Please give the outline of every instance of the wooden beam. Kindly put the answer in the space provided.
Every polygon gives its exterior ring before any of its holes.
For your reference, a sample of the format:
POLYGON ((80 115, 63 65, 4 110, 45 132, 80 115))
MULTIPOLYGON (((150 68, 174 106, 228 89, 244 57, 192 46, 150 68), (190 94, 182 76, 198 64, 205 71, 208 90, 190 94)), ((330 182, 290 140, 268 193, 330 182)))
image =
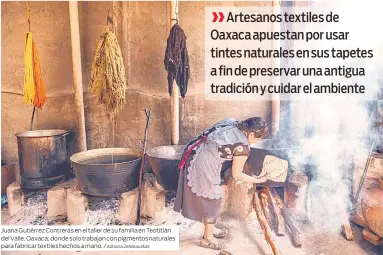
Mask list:
POLYGON ((77 1, 69 1, 70 26, 71 32, 72 58, 73 71, 75 99, 75 107, 77 114, 78 130, 77 143, 77 147, 78 151, 83 151, 87 150, 86 136, 85 121, 84 106, 83 93, 82 70, 81 61, 80 38, 79 26, 78 3, 77 1))
MULTIPOLYGON (((277 135, 279 131, 280 127, 280 95, 275 93, 273 93, 271 97, 271 107, 272 123, 271 134, 273 135, 277 135)), ((277 14, 276 15, 280 13, 280 8, 279 1, 274 1, 272 2, 273 14, 277 14)), ((272 23, 272 31, 275 32, 279 32, 280 30, 280 24, 281 23, 276 22, 272 23)), ((273 58, 272 65, 273 68, 279 68, 280 66, 280 60, 276 58, 273 58)), ((272 76, 272 84, 280 84, 280 77, 278 76, 272 76)), ((273 40, 273 49, 279 49, 280 45, 280 41, 278 40, 273 40)))
MULTIPOLYGON (((172 85, 171 106, 171 141, 172 145, 177 145, 179 142, 179 129, 180 115, 179 96, 180 98, 179 88, 175 81, 174 80, 172 85)), ((174 0, 172 0, 171 3, 171 11, 170 20, 171 28, 177 22, 178 18, 178 1, 174 0)))

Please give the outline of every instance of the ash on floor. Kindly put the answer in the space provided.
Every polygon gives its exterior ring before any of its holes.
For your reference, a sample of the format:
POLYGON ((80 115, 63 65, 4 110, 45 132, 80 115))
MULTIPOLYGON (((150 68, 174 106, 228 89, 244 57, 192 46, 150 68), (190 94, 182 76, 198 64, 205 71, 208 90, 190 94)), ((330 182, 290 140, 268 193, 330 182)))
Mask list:
POLYGON ((92 198, 88 198, 89 204, 89 208, 87 220, 87 224, 92 225, 119 225, 118 221, 116 217, 116 214, 118 210, 119 200, 116 198, 102 198, 90 197, 92 198))
POLYGON ((173 208, 174 208, 174 204, 173 203, 169 203, 165 209, 166 213, 166 221, 162 224, 171 225, 178 225, 179 227, 180 235, 184 235, 190 228, 192 228, 195 223, 195 221, 192 221, 185 218, 179 213, 174 211, 173 208))
MULTIPOLYGON (((299 249, 293 247, 289 235, 283 236, 274 236, 277 247, 285 254, 304 255, 312 254, 331 255, 356 254, 365 255, 375 255, 382 254, 380 249, 373 246, 363 239, 360 227, 352 225, 355 240, 351 242, 345 240, 339 233, 329 232, 325 233, 323 229, 315 230, 308 225, 304 226, 300 224, 298 226, 302 233, 302 239, 303 247, 299 249)), ((219 224, 229 229, 229 235, 221 242, 224 242, 228 251, 235 255, 256 254, 268 255, 272 253, 270 248, 265 239, 254 212, 244 221, 236 220, 224 215, 219 220, 219 224)), ((166 221, 162 224, 171 225, 178 225, 180 229, 180 251, 174 252, 152 252, 151 254, 165 255, 178 254, 191 255, 196 254, 217 255, 218 252, 199 247, 198 243, 203 233, 204 228, 203 224, 186 219, 180 214, 173 210, 173 202, 171 198, 167 203, 165 210, 165 215, 166 221)), ((2 216, 3 224, 16 225, 46 225, 50 224, 46 217, 47 208, 46 201, 46 193, 39 193, 27 198, 26 205, 21 212, 7 220, 4 214, 8 213, 6 209, 2 209, 2 216)), ((118 199, 95 200, 90 200, 87 224, 92 225, 116 225, 116 214, 118 206, 118 199)), ((38 253, 30 252, 4 252, 4 254, 17 255, 38 254, 45 255, 60 254, 71 255, 80 254, 77 252, 42 252, 38 253)), ((113 252, 113 254, 137 254, 133 252, 124 251, 122 252, 113 252)), ((79 253, 86 255, 97 254, 97 252, 84 252, 79 253)), ((63 223, 53 223, 60 226, 63 223)))
POLYGON ((48 225, 47 212, 47 192, 39 192, 34 194, 27 198, 25 203, 21 211, 8 219, 7 224, 12 225, 48 225))

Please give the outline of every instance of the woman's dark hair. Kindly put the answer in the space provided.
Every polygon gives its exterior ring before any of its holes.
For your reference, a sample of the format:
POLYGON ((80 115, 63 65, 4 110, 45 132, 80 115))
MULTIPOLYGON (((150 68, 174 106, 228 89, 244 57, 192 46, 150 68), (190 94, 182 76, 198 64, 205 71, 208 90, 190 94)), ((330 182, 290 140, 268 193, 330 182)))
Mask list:
POLYGON ((256 137, 259 138, 264 138, 268 136, 269 134, 269 132, 268 127, 266 121, 262 118, 258 117, 254 117, 238 123, 238 127, 241 131, 250 132, 254 132, 256 137))

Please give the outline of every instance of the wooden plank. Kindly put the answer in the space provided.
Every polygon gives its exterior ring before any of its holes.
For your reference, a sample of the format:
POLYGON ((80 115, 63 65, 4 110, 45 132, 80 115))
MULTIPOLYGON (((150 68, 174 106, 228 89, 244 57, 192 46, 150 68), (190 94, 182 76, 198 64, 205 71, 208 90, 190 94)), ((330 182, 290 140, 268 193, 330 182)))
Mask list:
POLYGON ((267 193, 266 188, 262 188, 264 189, 260 189, 259 193, 260 197, 260 201, 262 209, 264 213, 266 219, 270 228, 274 230, 276 226, 276 222, 274 218, 274 214, 272 212, 271 206, 269 201, 269 197, 267 193))
POLYGON ((292 236, 292 240, 295 247, 302 247, 302 244, 300 240, 300 235, 299 231, 292 221, 289 209, 282 201, 278 194, 277 194, 275 190, 272 190, 272 194, 275 200, 277 205, 281 208, 281 212, 284 219, 289 229, 292 236))
POLYGON ((254 209, 256 213, 259 223, 262 229, 265 236, 266 241, 268 242, 271 247, 274 254, 275 255, 280 255, 280 253, 276 246, 272 237, 272 235, 270 227, 267 222, 267 220, 264 214, 263 214, 259 198, 259 195, 257 191, 253 196, 253 203, 254 209))
POLYGON ((270 188, 266 188, 266 194, 268 195, 272 210, 273 210, 274 217, 276 221, 276 225, 275 228, 276 234, 280 236, 284 236, 286 233, 285 222, 281 214, 281 208, 277 205, 275 200, 272 194, 271 193, 270 188))
POLYGON ((342 232, 346 239, 346 240, 351 241, 353 240, 353 235, 349 220, 349 216, 348 215, 345 207, 343 206, 341 206, 340 211, 342 223, 342 232))

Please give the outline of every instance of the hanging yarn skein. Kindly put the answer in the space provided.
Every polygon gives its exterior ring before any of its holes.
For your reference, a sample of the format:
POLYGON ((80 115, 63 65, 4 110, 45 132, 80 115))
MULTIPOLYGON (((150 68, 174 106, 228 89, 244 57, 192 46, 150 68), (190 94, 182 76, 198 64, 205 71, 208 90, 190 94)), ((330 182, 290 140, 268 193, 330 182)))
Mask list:
POLYGON ((33 62, 33 73, 35 84, 35 95, 33 103, 33 105, 40 108, 44 105, 46 98, 46 92, 42 76, 39 57, 38 54, 37 47, 34 41, 32 41, 33 62))
MULTIPOLYGON (((29 31, 26 35, 24 53, 24 77, 23 98, 24 102, 31 105, 41 108, 44 104, 46 99, 46 93, 41 70, 40 62, 37 49, 36 43, 34 42, 32 32, 29 31)), ((27 6, 27 19, 30 27, 30 15, 28 2, 26 2, 27 6)))
POLYGON ((36 89, 35 91, 35 83, 34 78, 33 67, 32 36, 32 32, 31 34, 30 32, 26 34, 26 38, 24 52, 24 80, 23 95, 23 99, 25 103, 32 105, 34 101, 36 89))
POLYGON ((171 28, 169 36, 167 40, 167 44, 164 61, 165 69, 168 73, 168 90, 170 95, 172 95, 172 84, 174 80, 175 80, 180 89, 180 91, 182 98, 185 98, 187 90, 190 73, 189 58, 187 49, 186 44, 186 36, 183 29, 177 23, 171 28))
POLYGON ((112 118, 121 110, 125 103, 126 82, 124 62, 121 50, 117 38, 108 26, 101 35, 96 47, 96 51, 94 57, 92 65, 90 84, 89 87, 91 92, 97 96, 100 103, 104 105, 112 118))

